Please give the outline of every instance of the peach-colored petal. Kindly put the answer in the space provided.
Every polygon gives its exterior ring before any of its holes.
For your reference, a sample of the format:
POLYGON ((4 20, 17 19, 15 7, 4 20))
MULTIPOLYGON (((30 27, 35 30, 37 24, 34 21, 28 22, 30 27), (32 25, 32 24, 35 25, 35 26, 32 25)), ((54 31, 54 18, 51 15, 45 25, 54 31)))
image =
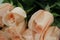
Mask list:
POLYGON ((23 36, 25 39, 26 40, 34 40, 34 32, 31 30, 27 29, 23 34, 23 36))
POLYGON ((4 3, 0 5, 0 16, 3 16, 5 14, 9 11, 13 9, 13 6, 11 4, 7 3, 4 3))
POLYGON ((35 40, 40 40, 41 34, 37 33, 35 35, 35 40))
POLYGON ((43 34, 44 35, 40 37, 43 39, 40 40, 59 40, 59 37, 60 31, 57 27, 53 26, 51 27, 49 27, 47 31, 43 34))
POLYGON ((29 21, 29 25, 28 23, 29 29, 30 29, 35 31, 39 33, 39 32, 42 33, 40 32, 46 28, 46 27, 50 26, 54 19, 52 14, 50 12, 42 10, 38 10, 38 11, 34 13, 29 21))
POLYGON ((13 6, 11 4, 7 3, 4 3, 0 5, 0 26, 3 27, 4 23, 2 22, 2 18, 6 13, 12 9, 13 9, 13 6))
POLYGON ((23 33, 23 37, 26 39, 24 40, 40 40, 40 33, 37 33, 29 29, 28 29, 23 33))
POLYGON ((10 38, 12 40, 24 40, 21 34, 18 32, 19 30, 17 32, 15 27, 12 28, 12 27, 9 28, 7 28, 5 32, 7 33, 9 39, 10 38))
POLYGON ((8 40, 7 35, 6 37, 7 33, 6 35, 3 31, 0 31, 0 40, 8 40))
POLYGON ((25 18, 26 14, 24 10, 21 9, 23 8, 18 7, 14 8, 13 10, 10 10, 12 11, 4 15, 3 19, 2 19, 4 24, 8 26, 18 26, 21 22, 25 20, 25 18), (24 17, 24 15, 25 15, 25 16, 24 17))

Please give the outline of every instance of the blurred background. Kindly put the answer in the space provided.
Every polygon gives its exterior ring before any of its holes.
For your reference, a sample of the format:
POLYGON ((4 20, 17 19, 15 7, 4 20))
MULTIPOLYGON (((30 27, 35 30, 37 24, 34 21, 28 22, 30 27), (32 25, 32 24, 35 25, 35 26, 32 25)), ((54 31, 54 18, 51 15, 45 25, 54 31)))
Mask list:
POLYGON ((26 11, 27 15, 26 21, 28 22, 33 13, 34 13, 40 9, 46 10, 50 12, 54 15, 54 23, 51 25, 57 25, 60 29, 60 0, 0 0, 0 4, 5 3, 9 3, 13 5, 15 7, 20 7, 24 9, 26 11))

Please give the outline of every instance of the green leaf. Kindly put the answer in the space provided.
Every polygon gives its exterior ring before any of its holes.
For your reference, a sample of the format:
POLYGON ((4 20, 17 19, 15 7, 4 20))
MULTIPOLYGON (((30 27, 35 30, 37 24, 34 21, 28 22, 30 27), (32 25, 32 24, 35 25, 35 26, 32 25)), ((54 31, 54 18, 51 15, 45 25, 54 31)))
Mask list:
POLYGON ((57 4, 58 3, 55 3, 49 7, 52 8, 56 6, 57 4))
POLYGON ((42 4, 36 1, 34 2, 40 6, 40 7, 44 8, 45 6, 42 4))
POLYGON ((56 26, 60 28, 60 19, 59 18, 55 18, 53 25, 54 26, 56 26))
POLYGON ((3 3, 9 3, 10 0, 4 0, 3 3))
POLYGON ((18 3, 18 7, 24 8, 23 7, 22 5, 19 1, 18 3))
POLYGON ((29 9, 28 8, 27 13, 33 10, 35 7, 33 7, 29 9))
POLYGON ((60 2, 57 2, 57 4, 60 8, 60 2))
POLYGON ((22 2, 23 2, 27 5, 29 6, 33 4, 35 0, 22 0, 22 2))
POLYGON ((47 7, 46 5, 45 10, 50 11, 50 7, 47 3, 47 7))
POLYGON ((56 13, 52 13, 54 17, 60 16, 60 15, 56 13))
POLYGON ((5 0, 0 0, 0 5, 3 1, 5 0))
POLYGON ((13 1, 11 0, 10 1, 10 2, 13 6, 13 1))

